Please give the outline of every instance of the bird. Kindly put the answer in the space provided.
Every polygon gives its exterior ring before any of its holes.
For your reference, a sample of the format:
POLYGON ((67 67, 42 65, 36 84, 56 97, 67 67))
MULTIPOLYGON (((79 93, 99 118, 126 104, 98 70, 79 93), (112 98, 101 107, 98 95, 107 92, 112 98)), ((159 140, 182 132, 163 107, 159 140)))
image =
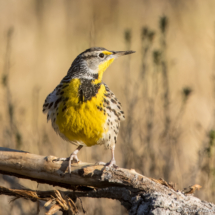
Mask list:
POLYGON ((111 167, 117 167, 114 154, 115 147, 117 140, 117 136, 119 131, 120 123, 125 117, 121 104, 114 94, 102 80, 104 72, 116 58, 136 52, 133 51, 110 51, 101 47, 92 47, 79 54, 72 63, 65 77, 61 81, 59 85, 47 96, 43 105, 43 113, 47 114, 47 121, 51 120, 52 127, 59 136, 65 140, 77 146, 76 150, 72 152, 68 158, 60 158, 56 160, 69 161, 68 168, 70 174, 71 172, 71 162, 79 162, 77 155, 84 145, 85 146, 90 147, 96 145, 105 145, 106 148, 111 150, 111 161, 103 165, 111 167))

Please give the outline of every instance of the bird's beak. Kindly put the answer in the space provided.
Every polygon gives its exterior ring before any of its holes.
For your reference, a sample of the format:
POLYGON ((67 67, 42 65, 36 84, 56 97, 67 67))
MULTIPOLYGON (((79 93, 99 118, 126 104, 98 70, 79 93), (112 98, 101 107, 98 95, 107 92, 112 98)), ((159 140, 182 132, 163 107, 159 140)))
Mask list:
POLYGON ((118 57, 130 54, 135 53, 135 51, 114 51, 113 50, 112 55, 114 58, 118 58, 118 57))

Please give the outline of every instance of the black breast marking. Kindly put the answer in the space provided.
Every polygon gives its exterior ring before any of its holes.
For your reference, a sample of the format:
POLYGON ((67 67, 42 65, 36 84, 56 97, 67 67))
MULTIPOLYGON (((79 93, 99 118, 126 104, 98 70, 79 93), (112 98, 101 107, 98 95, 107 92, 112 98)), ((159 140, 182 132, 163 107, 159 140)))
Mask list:
POLYGON ((100 83, 96 84, 94 84, 93 85, 92 80, 88 79, 81 79, 81 84, 79 88, 79 101, 81 102, 85 102, 92 99, 92 97, 95 97, 98 92, 99 88, 100 90, 101 85, 100 83))

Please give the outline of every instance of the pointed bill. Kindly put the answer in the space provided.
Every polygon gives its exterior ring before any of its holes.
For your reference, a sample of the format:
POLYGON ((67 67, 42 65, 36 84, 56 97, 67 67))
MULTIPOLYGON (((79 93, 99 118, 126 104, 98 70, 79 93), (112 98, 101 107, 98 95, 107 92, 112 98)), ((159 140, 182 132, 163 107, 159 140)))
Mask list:
POLYGON ((114 51, 112 52, 113 54, 112 53, 113 57, 117 58, 118 57, 130 54, 135 53, 135 51, 114 51))

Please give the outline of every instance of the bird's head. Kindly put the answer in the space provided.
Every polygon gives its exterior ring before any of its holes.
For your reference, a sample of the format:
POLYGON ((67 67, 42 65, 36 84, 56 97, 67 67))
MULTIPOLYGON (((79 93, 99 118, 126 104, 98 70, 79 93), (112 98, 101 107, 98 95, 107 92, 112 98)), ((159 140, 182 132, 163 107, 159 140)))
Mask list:
POLYGON ((121 56, 131 54, 135 52, 133 51, 110 51, 104 48, 99 47, 96 47, 88 49, 80 54, 74 61, 72 65, 73 68, 74 66, 74 71, 78 72, 82 77, 91 79, 95 79, 94 83, 98 83, 101 82, 102 78, 104 72, 114 60, 115 59, 121 56), (76 70, 78 69, 79 71, 76 70))

